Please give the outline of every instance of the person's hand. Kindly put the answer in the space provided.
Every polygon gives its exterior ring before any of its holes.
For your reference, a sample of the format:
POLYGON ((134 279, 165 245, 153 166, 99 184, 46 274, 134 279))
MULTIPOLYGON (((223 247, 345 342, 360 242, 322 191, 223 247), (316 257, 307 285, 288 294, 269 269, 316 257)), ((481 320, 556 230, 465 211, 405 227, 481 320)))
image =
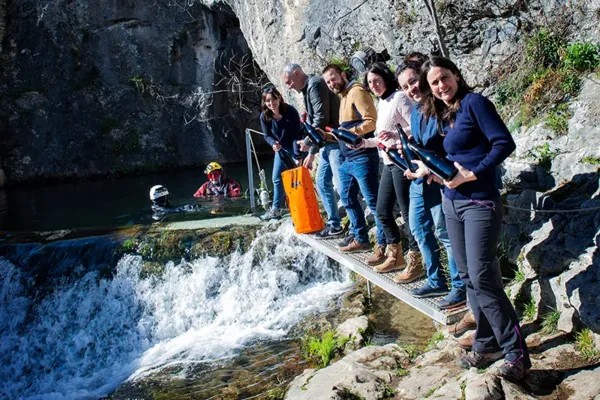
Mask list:
POLYGON ((276 152, 280 151, 282 147, 279 142, 276 142, 272 147, 275 152, 276 152))
POLYGON ((427 183, 430 184, 433 182, 440 184, 442 184, 444 183, 442 179, 440 179, 437 175, 431 174, 428 176, 427 183))
POLYGON ((313 164, 314 158, 315 160, 315 156, 314 154, 309 154, 304 160, 303 162, 303 166, 310 170, 312 170, 313 164))
POLYGON ((298 140, 297 143, 301 152, 305 152, 309 151, 310 147, 310 146, 305 143, 304 140, 298 140))
POLYGON ((458 163, 454 161, 454 165, 458 170, 458 172, 454 178, 450 181, 443 181, 443 183, 447 188, 453 189, 459 186, 464 183, 472 181, 477 180, 477 178, 473 172, 463 167, 458 163))
POLYGON ((315 127, 316 130, 322 135, 324 136, 322 137, 326 137, 328 133, 322 129, 318 127, 315 127))
POLYGON ((365 140, 362 140, 359 145, 355 146, 348 144, 346 144, 347 147, 353 150, 362 149, 360 148, 365 148, 366 144, 365 140))
POLYGON ((422 161, 418 160, 413 160, 412 163, 416 165, 417 165, 417 169, 414 173, 409 170, 411 169, 407 169, 404 173, 405 177, 409 179, 416 179, 424 177, 430 174, 431 173, 429 169, 424 165, 422 161))
POLYGON ((397 133, 392 131, 382 130, 377 136, 380 141, 394 141, 399 140, 399 137, 397 133))

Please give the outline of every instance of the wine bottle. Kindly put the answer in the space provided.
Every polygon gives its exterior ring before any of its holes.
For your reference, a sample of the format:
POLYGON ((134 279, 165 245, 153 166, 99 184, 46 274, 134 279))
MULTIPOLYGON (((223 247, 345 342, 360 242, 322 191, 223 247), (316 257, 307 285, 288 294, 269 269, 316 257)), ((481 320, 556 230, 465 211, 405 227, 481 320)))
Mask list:
POLYGON ((416 165, 412 163, 413 160, 417 160, 419 158, 410 150, 409 145, 408 138, 401 125, 398 123, 396 126, 400 139, 402 146, 401 152, 409 170, 414 174, 417 170, 416 165))
POLYGON ((434 174, 443 180, 448 181, 452 180, 458 172, 458 171, 452 162, 440 156, 432 151, 424 149, 411 143, 409 145, 411 149, 420 159, 427 168, 434 174))
POLYGON ((319 147, 321 147, 325 145, 326 144, 326 140, 320 132, 316 130, 313 126, 309 124, 305 121, 303 121, 306 131, 309 137, 313 143, 319 147))
POLYGON ((297 167, 296 163, 292 156, 289 153, 289 152, 282 147, 278 152, 281 160, 284 165, 286 169, 292 169, 297 167))
POLYGON ((362 142, 363 138, 362 137, 344 129, 338 128, 332 128, 328 126, 325 129, 326 131, 331 133, 338 141, 341 141, 354 147, 358 147, 362 142))
POLYGON ((409 168, 408 167, 405 161, 397 150, 390 149, 381 143, 379 143, 378 146, 381 149, 386 152, 386 153, 389 157, 391 161, 403 171, 407 170, 409 168))

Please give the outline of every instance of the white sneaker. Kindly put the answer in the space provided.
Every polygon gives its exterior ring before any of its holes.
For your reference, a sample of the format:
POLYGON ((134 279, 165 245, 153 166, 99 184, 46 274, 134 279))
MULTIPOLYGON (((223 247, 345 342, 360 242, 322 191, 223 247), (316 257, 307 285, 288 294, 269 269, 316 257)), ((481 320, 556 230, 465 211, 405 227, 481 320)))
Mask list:
POLYGON ((281 210, 276 208, 271 207, 266 213, 259 217, 260 219, 264 221, 268 221, 274 219, 280 219, 282 215, 281 210))

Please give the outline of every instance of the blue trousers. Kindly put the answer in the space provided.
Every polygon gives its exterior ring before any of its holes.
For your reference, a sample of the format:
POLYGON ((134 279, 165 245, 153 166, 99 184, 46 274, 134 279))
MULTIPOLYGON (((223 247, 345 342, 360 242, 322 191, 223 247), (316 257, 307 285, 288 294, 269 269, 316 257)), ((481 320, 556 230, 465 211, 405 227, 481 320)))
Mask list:
POLYGON ((320 159, 317 171, 316 183, 318 192, 327 214, 328 219, 327 224, 337 228, 340 227, 341 220, 338 213, 338 208, 337 204, 336 191, 340 192, 339 168, 343 161, 343 157, 340 149, 338 143, 330 143, 320 149, 320 159))
POLYGON ((374 216, 377 228, 377 244, 385 246, 386 242, 382 227, 376 212, 378 184, 378 176, 379 158, 377 154, 373 155, 363 155, 350 161, 346 159, 339 168, 339 174, 341 186, 340 191, 341 200, 347 212, 350 222, 352 232, 356 240, 361 243, 368 243, 368 231, 363 210, 357 197, 360 192, 374 216))

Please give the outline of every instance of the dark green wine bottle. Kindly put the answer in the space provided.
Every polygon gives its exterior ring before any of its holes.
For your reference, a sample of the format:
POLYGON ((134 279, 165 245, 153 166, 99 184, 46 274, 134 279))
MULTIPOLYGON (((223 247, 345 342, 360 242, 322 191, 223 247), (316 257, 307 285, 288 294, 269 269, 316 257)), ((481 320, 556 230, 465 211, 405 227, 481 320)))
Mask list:
POLYGON ((417 169, 416 165, 412 163, 413 160, 417 160, 418 158, 411 150, 409 147, 408 137, 400 124, 396 124, 396 126, 400 139, 402 146, 401 152, 409 170, 413 173, 415 173, 417 169))
POLYGON ((313 126, 304 121, 304 125, 307 133, 312 142, 319 147, 322 147, 326 145, 326 140, 320 132, 316 130, 313 126))
POLYGON ((332 133, 334 137, 338 140, 355 147, 359 146, 362 142, 363 138, 362 137, 344 129, 338 128, 332 128, 328 126, 324 129, 328 132, 332 133))
POLYGON ((378 146, 381 149, 386 152, 386 153, 389 157, 391 161, 403 171, 407 171, 408 167, 405 161, 397 150, 390 149, 381 143, 379 143, 378 146))
POLYGON ((409 145, 411 149, 420 159, 427 168, 434 174, 443 180, 448 181, 452 180, 457 175, 458 171, 452 162, 440 156, 434 152, 426 149, 424 149, 411 143, 409 145))
POLYGON ((296 163, 292 156, 289 153, 289 152, 282 147, 278 152, 281 160, 284 165, 286 170, 288 169, 292 169, 297 167, 296 163))

